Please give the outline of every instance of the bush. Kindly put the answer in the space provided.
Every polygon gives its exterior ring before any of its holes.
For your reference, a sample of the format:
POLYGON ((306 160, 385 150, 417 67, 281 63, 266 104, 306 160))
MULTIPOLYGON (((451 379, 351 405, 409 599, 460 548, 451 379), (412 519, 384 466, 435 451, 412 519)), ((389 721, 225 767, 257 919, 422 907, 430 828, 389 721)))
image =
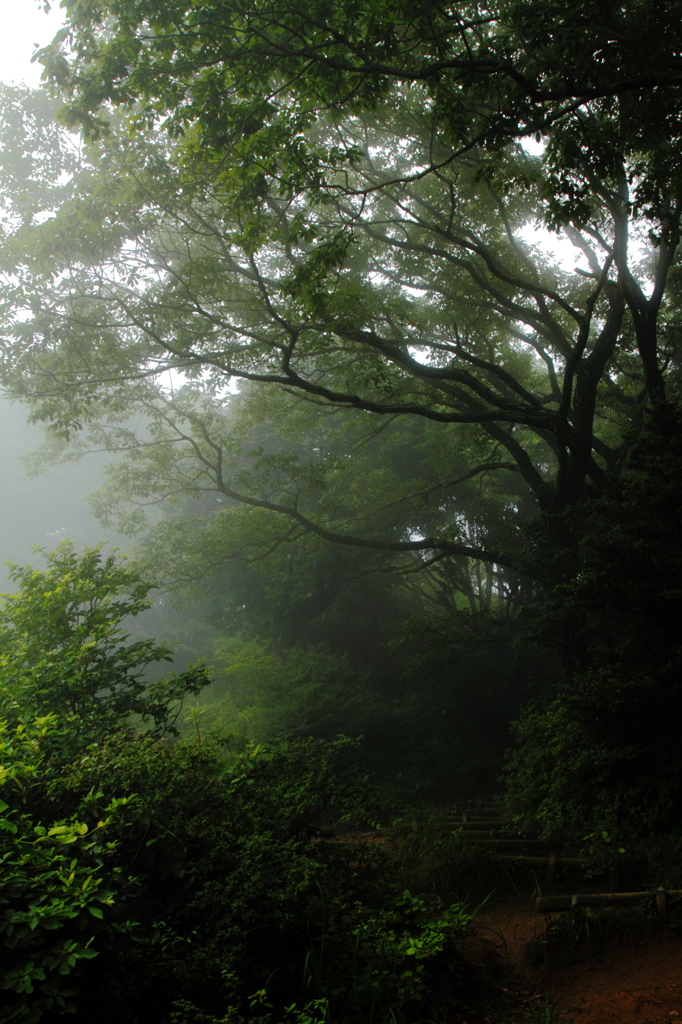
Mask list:
POLYGON ((93 823, 75 817, 52 821, 38 820, 32 810, 33 796, 45 786, 46 760, 45 741, 58 742, 60 734, 54 715, 10 728, 5 720, 0 723, 0 940, 2 955, 0 959, 0 1022, 34 1022, 53 1007, 62 1012, 73 1010, 79 970, 83 962, 97 956, 96 937, 114 902, 114 892, 104 880, 117 876, 118 868, 104 869, 104 862, 113 860, 115 847, 108 838, 112 817, 126 800, 112 799, 103 810, 103 816, 93 823))
MULTIPOLYGON (((239 1020, 251 1017, 249 998, 261 992, 266 1019, 283 1017, 287 1007, 310 1005, 311 997, 327 1005, 327 1020, 340 1022, 384 1020, 391 1011, 428 1003, 430 980, 441 973, 451 978, 458 944, 469 921, 460 903, 444 909, 434 900, 417 899, 389 880, 384 858, 376 850, 335 842, 332 830, 358 810, 363 783, 355 770, 336 771, 334 762, 343 759, 349 741, 303 741, 268 750, 250 747, 240 755, 227 755, 221 746, 118 739, 88 752, 61 783, 52 787, 53 798, 61 805, 92 808, 94 786, 108 781, 96 800, 137 793, 119 824, 125 837, 116 850, 117 870, 124 876, 134 872, 141 884, 117 905, 118 916, 97 970, 97 1019, 167 1019, 174 1001, 193 1006, 197 1013, 222 1021, 230 1011, 239 1020), (131 916, 138 923, 132 938, 119 930, 131 916), (102 990, 107 1014, 101 1011, 102 990)), ((95 995, 81 1000, 81 1019, 90 1020, 95 1014, 95 995)))
POLYGON ((436 897, 445 902, 452 900, 456 894, 465 891, 478 899, 489 892, 491 876, 499 868, 485 853, 480 844, 473 842, 466 832, 453 824, 452 817, 447 810, 426 806, 421 808, 410 808, 394 820, 387 832, 389 855, 394 876, 400 884, 415 892, 436 897))

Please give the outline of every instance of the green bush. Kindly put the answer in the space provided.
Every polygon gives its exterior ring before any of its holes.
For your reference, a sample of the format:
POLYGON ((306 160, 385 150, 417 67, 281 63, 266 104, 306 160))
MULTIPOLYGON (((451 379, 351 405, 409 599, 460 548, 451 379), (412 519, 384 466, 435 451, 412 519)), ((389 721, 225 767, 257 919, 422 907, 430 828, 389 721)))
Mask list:
MULTIPOLYGON (((253 1017, 248 998, 262 992, 264 1019, 285 1019, 286 1008, 325 1004, 328 1021, 380 1021, 405 1009, 428 1004, 432 979, 441 975, 451 978, 458 960, 455 952, 469 920, 460 903, 444 909, 436 900, 420 900, 390 881, 385 859, 375 848, 336 842, 333 832, 358 813, 364 784, 355 769, 339 769, 334 762, 342 761, 349 742, 299 741, 270 749, 250 748, 238 755, 227 754, 222 746, 119 739, 89 751, 61 782, 52 786, 53 799, 62 806, 92 809, 94 787, 106 780, 97 800, 137 793, 118 824, 125 839, 117 848, 117 870, 123 875, 135 874, 141 884, 117 905, 117 927, 132 918, 139 923, 133 937, 111 928, 98 972, 97 990, 114 1019, 146 1019, 161 1006, 163 1020, 179 1000, 220 1021, 230 1011, 238 1020, 253 1017)), ((96 1011, 87 999, 81 1001, 83 1021, 96 1011)))
POLYGON ((0 953, 0 1021, 29 1024, 53 1008, 63 1012, 73 1010, 79 970, 83 962, 97 956, 97 945, 93 943, 114 902, 114 890, 106 883, 117 875, 118 868, 104 869, 105 862, 114 859, 115 844, 108 840, 113 816, 126 800, 111 799, 96 822, 75 817, 59 820, 39 820, 32 811, 33 796, 45 785, 46 764, 45 741, 59 742, 60 733, 54 715, 12 727, 0 720, 0 953))
POLYGON ((489 892, 490 876, 496 869, 479 844, 474 843, 462 829, 455 826, 447 810, 426 806, 408 809, 393 821, 387 832, 388 849, 394 875, 400 884, 414 892, 437 897, 446 902, 465 892, 478 899, 489 892))

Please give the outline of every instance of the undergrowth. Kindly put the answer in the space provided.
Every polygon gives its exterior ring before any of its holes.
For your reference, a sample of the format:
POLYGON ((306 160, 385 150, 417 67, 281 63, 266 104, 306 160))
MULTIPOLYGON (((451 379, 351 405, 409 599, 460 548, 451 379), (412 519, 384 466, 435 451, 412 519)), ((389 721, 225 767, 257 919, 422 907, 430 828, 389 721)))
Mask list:
POLYGON ((430 894, 447 900, 457 893, 471 903, 478 903, 489 893, 500 873, 499 865, 482 851, 463 829, 457 828, 447 810, 434 807, 408 809, 393 821, 387 832, 387 846, 394 876, 403 885, 417 892, 430 894))

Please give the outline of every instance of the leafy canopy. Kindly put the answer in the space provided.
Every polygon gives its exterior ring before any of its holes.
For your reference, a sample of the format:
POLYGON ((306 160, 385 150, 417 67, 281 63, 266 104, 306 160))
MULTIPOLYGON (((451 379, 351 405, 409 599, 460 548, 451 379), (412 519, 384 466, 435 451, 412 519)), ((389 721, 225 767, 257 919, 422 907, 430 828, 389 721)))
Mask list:
POLYGON ((71 452, 102 444, 127 455, 112 491, 137 529, 149 504, 204 500, 218 532, 224 523, 228 556, 247 546, 267 517, 271 547, 289 543, 308 530, 324 540, 392 552, 403 569, 420 569, 429 558, 448 559, 471 581, 470 559, 483 560, 499 574, 535 571, 521 526, 534 513, 553 516, 604 490, 623 465, 631 425, 676 397, 679 231, 681 211, 679 5, 507 2, 490 6, 341 3, 331 12, 314 4, 88 2, 69 3, 67 27, 43 54, 48 81, 64 98, 66 123, 83 125, 91 141, 88 157, 52 218, 17 230, 4 246, 7 311, 6 380, 71 452), (528 240, 536 224, 548 226, 575 250, 575 272, 556 265, 528 240), (397 448, 417 443, 427 457, 395 459, 397 448), (132 410, 142 413, 145 427, 133 429, 132 410), (255 512, 237 520, 238 504, 255 512))

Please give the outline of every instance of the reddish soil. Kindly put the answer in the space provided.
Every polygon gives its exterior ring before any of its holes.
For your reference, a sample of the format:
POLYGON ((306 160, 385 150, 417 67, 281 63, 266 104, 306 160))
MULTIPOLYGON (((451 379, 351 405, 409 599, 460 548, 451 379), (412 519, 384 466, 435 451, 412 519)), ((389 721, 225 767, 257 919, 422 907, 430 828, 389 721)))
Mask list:
MULTIPOLYGON (((537 915, 530 897, 523 902, 520 898, 491 900, 473 922, 472 933, 464 943, 463 954, 471 966, 473 1001, 480 1008, 460 1012, 439 1024, 678 1024, 682 1024, 682 928, 666 928, 633 910, 602 912, 601 916, 586 917, 577 928, 569 922, 567 915, 537 915)), ((385 843, 385 837, 376 833, 355 833, 340 837, 337 841, 371 845, 385 843)))
POLYGON ((585 920, 578 929, 553 914, 554 928, 547 934, 544 919, 516 900, 489 904, 474 922, 473 935, 467 940, 465 955, 479 973, 483 992, 491 996, 478 1013, 463 1016, 456 1024, 570 1024, 682 1024, 682 936, 632 913, 585 920))

